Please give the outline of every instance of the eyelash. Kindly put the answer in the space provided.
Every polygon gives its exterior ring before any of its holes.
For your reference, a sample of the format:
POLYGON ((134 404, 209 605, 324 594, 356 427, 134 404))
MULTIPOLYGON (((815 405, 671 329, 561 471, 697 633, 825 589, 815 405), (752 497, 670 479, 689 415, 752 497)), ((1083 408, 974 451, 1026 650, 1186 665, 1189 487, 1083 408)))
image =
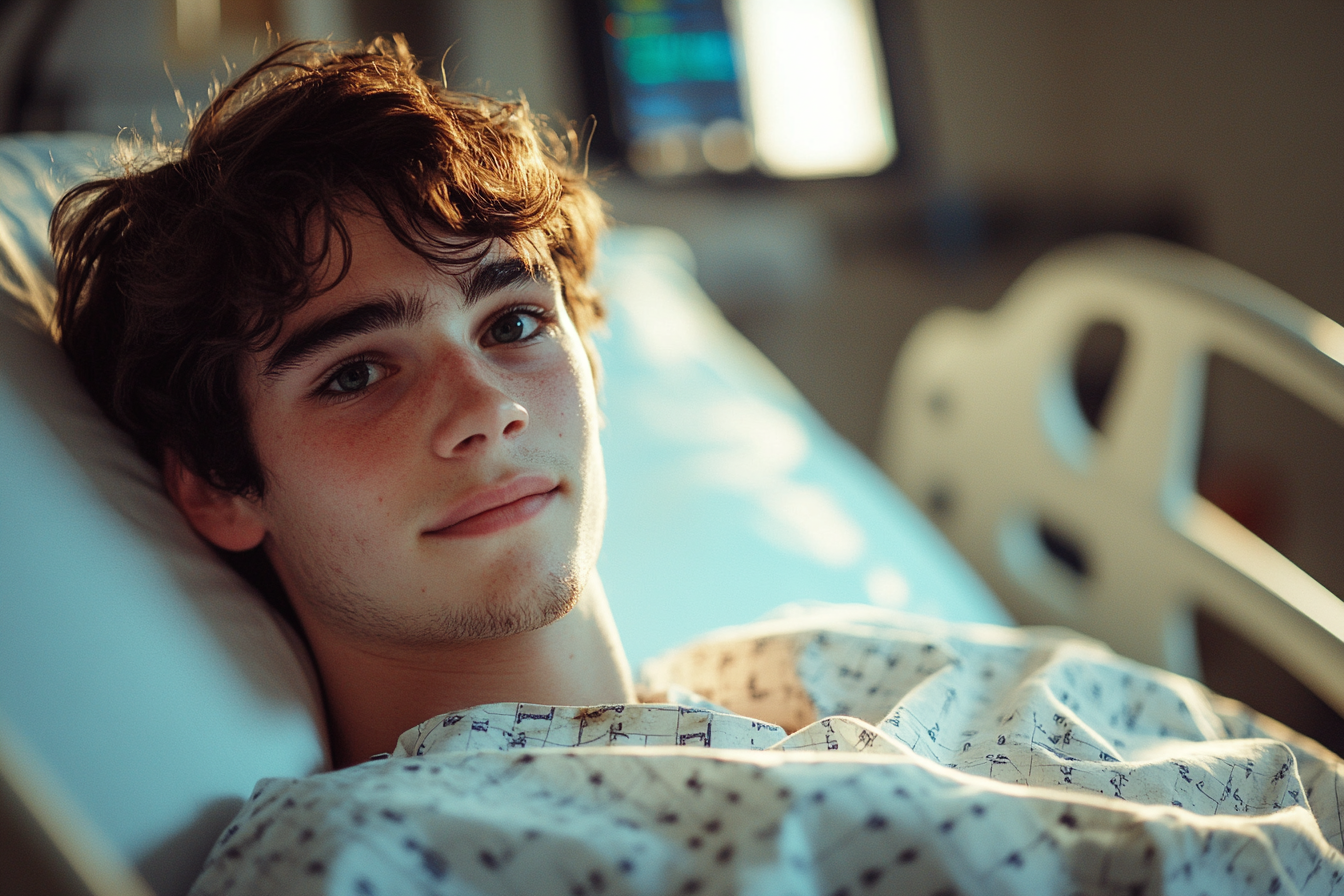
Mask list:
POLYGON ((534 319, 538 325, 535 332, 512 343, 500 343, 507 345, 519 345, 529 343, 541 337, 545 329, 555 322, 555 311, 536 305, 520 304, 503 309, 492 317, 483 329, 487 335, 492 327, 503 318, 512 315, 528 316, 534 319))
POLYGON ((339 401, 348 400, 362 394, 368 387, 352 391, 336 391, 331 388, 335 380, 342 372, 351 367, 366 365, 384 368, 384 378, 386 374, 386 365, 371 354, 361 354, 354 357, 343 360, 324 377, 314 392, 314 397, 322 400, 333 401, 339 401))
MULTIPOLYGON (((374 356, 367 354, 360 355, 343 360, 324 377, 314 392, 314 397, 328 401, 337 401, 348 400, 362 394, 367 388, 349 392, 336 391, 331 388, 336 378, 347 368, 364 364, 375 366, 384 366, 374 356)), ((555 313, 549 309, 534 305, 516 305, 505 308, 491 318, 484 328, 486 333, 503 318, 510 315, 528 316, 534 319, 538 325, 535 332, 512 343, 501 343, 501 345, 514 345, 527 344, 540 338, 544 330, 554 322, 555 313)))

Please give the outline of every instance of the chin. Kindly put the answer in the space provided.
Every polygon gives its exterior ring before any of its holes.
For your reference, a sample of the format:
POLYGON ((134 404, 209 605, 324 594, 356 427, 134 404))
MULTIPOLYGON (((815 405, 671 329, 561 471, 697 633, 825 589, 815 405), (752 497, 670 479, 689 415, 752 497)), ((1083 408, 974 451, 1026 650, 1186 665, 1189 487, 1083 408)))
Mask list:
POLYGON ((481 606, 473 607, 447 615, 441 620, 437 640, 460 641, 492 640, 541 629, 557 621, 573 609, 582 593, 582 584, 573 576, 555 576, 537 587, 532 593, 523 595, 515 593, 503 599, 487 601, 481 606))
MULTIPOLYGON (((526 589, 502 588, 469 606, 459 606, 432 612, 416 618, 390 620, 385 618, 374 626, 382 636, 407 646, 428 647, 457 643, 495 640, 543 628, 561 619, 576 605, 586 583, 575 575, 552 575, 526 589)), ((371 627, 365 626, 364 635, 373 634, 371 627)))

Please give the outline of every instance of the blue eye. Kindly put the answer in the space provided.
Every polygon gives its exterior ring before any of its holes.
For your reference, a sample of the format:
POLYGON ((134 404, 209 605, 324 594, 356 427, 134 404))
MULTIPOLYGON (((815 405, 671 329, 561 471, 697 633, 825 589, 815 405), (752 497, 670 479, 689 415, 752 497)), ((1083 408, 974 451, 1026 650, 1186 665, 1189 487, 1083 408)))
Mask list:
POLYGON ((327 391, 338 393, 352 393, 362 391, 375 382, 382 378, 382 374, 376 365, 368 361, 356 361, 339 368, 327 383, 327 391))
POLYGON ((494 344, 505 344, 521 341, 529 338, 535 334, 540 325, 535 315, 527 312, 511 311, 500 316, 492 323, 488 331, 489 340, 494 344))

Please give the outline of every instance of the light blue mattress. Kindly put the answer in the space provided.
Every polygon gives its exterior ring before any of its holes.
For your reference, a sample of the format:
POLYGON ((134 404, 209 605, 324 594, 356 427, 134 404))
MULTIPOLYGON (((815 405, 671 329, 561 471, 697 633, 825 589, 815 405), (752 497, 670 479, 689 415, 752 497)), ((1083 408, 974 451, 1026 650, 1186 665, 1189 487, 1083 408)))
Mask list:
POLYGON ((609 422, 603 434, 610 498, 607 532, 598 567, 633 665, 712 627, 747 622, 781 603, 794 601, 867 602, 955 621, 1010 623, 1010 619, 972 569, 868 459, 837 435, 768 361, 724 320, 695 282, 689 249, 675 234, 648 228, 612 232, 606 241, 600 283, 610 303, 610 333, 597 339, 605 370, 604 407, 609 422))

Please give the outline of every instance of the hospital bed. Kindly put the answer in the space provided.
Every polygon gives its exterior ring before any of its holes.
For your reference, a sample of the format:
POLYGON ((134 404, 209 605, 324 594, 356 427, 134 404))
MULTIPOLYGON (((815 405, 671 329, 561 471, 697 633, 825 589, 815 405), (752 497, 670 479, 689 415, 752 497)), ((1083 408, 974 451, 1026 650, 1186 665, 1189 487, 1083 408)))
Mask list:
MULTIPOLYGON (((0 493, 5 500, 0 545, 0 737, 5 863, 35 875, 65 862, 84 874, 67 874, 68 891, 184 893, 212 844, 260 777, 303 776, 328 766, 315 673, 292 631, 185 526, 162 492, 158 478, 82 393, 41 322, 51 298, 44 226, 60 189, 106 164, 113 147, 104 137, 37 137, 0 139, 0 245, 4 293, 0 300, 0 493)), ((707 629, 745 622, 787 601, 865 602, 954 621, 1008 623, 1012 619, 963 559, 882 474, 829 429, 767 361, 726 324, 695 285, 693 260, 679 238, 658 230, 614 232, 604 246, 599 284, 611 304, 610 332, 600 337, 610 508, 600 570, 632 664, 707 629)))

